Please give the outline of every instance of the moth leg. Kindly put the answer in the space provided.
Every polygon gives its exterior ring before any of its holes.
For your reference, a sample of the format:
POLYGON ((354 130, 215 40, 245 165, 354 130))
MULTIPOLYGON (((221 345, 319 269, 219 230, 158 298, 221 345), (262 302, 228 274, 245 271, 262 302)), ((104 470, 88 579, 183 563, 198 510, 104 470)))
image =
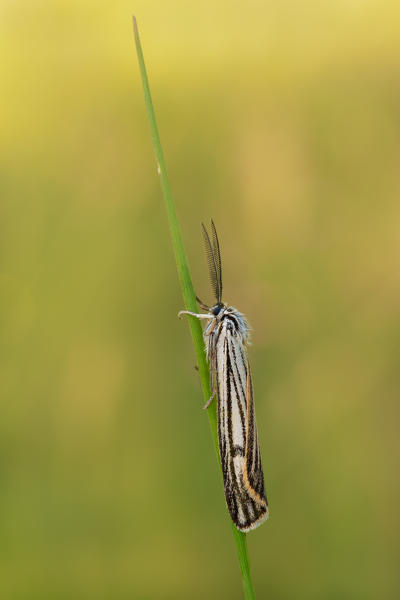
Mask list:
POLYGON ((198 296, 196 296, 197 303, 198 303, 203 310, 209 311, 211 309, 206 304, 202 302, 198 296))
POLYGON ((214 315, 210 314, 197 314, 190 311, 184 310, 183 310, 178 313, 178 318, 181 318, 181 315, 185 314, 193 316, 199 319, 207 319, 207 320, 215 318, 214 317, 214 315))
POLYGON ((209 399, 203 408, 204 410, 208 409, 214 398, 216 393, 216 389, 214 386, 214 374, 212 371, 210 374, 210 379, 211 395, 209 399))

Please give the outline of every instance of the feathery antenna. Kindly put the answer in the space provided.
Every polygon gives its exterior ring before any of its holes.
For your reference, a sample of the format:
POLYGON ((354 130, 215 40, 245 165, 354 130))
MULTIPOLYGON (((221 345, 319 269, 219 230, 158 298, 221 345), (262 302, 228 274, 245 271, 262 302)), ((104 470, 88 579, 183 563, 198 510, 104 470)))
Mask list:
POLYGON ((222 272, 220 251, 218 238, 214 222, 211 219, 212 244, 209 235, 203 223, 202 224, 202 230, 206 255, 208 263, 210 280, 213 291, 218 304, 220 304, 222 300, 222 272))

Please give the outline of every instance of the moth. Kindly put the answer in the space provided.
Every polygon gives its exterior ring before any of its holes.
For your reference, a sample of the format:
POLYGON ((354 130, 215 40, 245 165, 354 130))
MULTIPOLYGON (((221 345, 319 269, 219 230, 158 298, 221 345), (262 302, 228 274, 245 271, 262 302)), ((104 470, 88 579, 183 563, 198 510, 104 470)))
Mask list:
POLYGON ((269 516, 257 431, 251 374, 247 351, 249 340, 250 327, 244 315, 234 308, 222 302, 222 268, 219 241, 214 223, 211 219, 211 239, 203 223, 202 229, 209 270, 210 279, 216 302, 213 306, 209 307, 197 298, 199 304, 205 313, 197 314, 186 310, 180 311, 179 316, 185 314, 208 321, 203 334, 210 371, 210 382, 211 396, 204 408, 208 408, 216 394, 217 401, 218 442, 227 508, 235 525, 240 531, 247 532, 261 525, 269 516))

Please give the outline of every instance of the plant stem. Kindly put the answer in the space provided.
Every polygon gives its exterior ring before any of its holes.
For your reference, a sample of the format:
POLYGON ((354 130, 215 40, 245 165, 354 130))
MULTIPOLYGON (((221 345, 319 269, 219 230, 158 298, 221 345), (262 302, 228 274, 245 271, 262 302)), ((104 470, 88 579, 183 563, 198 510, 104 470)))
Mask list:
MULTIPOLYGON (((146 108, 157 166, 157 170, 160 177, 162 190, 167 212, 173 248, 184 301, 187 310, 197 312, 197 303, 181 233, 174 204, 156 121, 144 60, 136 19, 133 15, 133 23, 134 35, 142 83, 146 108)), ((210 396, 209 371, 204 350, 204 344, 201 325, 199 319, 188 317, 189 325, 194 346, 205 404, 210 396)), ((242 576, 243 586, 246 600, 255 600, 255 596, 250 573, 250 568, 245 534, 237 529, 231 521, 233 533, 237 549, 239 564, 242 576)), ((216 402, 212 402, 207 411, 214 443, 218 455, 218 447, 216 402)))

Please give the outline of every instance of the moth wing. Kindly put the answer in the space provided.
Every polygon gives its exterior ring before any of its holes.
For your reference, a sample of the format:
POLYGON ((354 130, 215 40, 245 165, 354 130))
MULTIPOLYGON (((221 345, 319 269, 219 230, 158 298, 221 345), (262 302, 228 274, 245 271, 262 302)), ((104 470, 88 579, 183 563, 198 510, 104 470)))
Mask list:
POLYGON ((263 522, 267 517, 268 512, 264 491, 264 483, 257 437, 250 371, 244 346, 229 330, 219 338, 216 349, 216 356, 218 379, 218 431, 219 447, 224 483, 225 496, 228 509, 237 528, 243 531, 249 531, 263 522))
POLYGON ((256 420, 250 365, 247 362, 246 400, 247 413, 246 434, 246 441, 244 467, 244 471, 243 475, 244 483, 249 495, 255 500, 257 507, 257 512, 260 523, 255 523, 252 527, 256 527, 268 517, 268 506, 265 491, 264 479, 261 461, 261 457, 256 420))

